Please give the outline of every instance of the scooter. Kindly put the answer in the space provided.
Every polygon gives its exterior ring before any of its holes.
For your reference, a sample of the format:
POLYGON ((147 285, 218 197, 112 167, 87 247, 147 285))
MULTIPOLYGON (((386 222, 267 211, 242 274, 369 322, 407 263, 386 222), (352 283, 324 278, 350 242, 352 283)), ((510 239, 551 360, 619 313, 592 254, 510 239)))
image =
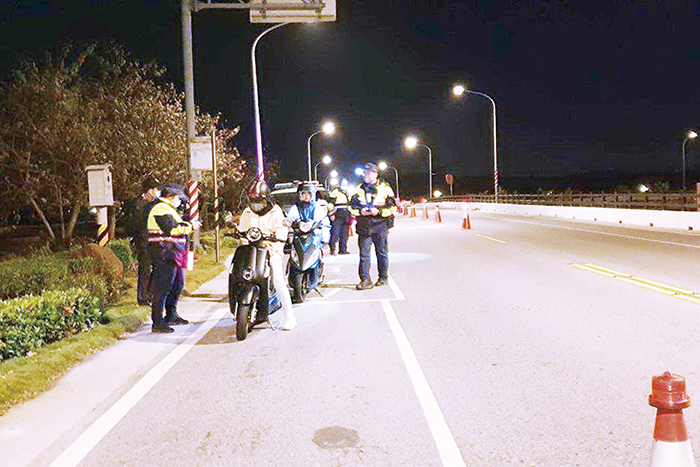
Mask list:
POLYGON ((288 270, 289 284, 292 291, 292 302, 297 303, 302 303, 309 292, 315 289, 320 294, 317 289, 323 279, 322 241, 314 233, 315 229, 321 228, 322 219, 315 222, 311 221, 297 221, 292 224, 292 235, 288 270))
POLYGON ((278 239, 273 235, 265 236, 259 228, 253 227, 244 232, 238 231, 234 226, 234 232, 226 234, 226 236, 247 240, 247 244, 238 246, 235 252, 225 260, 225 266, 229 273, 228 297, 230 310, 236 322, 236 336, 239 341, 244 340, 255 325, 260 324, 269 320, 269 316, 282 307, 281 301, 271 279, 270 254, 263 242, 286 242, 278 239))

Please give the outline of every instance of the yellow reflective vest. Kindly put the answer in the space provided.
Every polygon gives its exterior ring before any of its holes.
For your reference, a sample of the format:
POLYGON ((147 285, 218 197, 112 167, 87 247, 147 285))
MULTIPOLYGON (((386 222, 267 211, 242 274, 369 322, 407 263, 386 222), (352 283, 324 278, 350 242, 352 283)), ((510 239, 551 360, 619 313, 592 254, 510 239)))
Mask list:
POLYGON ((148 215, 146 224, 149 244, 162 244, 185 245, 187 240, 187 236, 193 233, 193 227, 191 223, 183 220, 179 214, 170 204, 167 200, 161 198, 151 209, 148 215))

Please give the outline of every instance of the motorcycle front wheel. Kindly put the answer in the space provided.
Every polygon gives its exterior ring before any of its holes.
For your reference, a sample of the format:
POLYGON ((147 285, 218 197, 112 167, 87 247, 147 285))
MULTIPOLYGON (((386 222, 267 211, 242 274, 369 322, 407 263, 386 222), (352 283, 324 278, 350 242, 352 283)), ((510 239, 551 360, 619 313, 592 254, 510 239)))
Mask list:
POLYGON ((245 305, 239 303, 237 308, 236 331, 236 336, 239 341, 245 340, 247 336, 249 330, 250 320, 253 305, 245 305))
POLYGON ((303 288, 303 283, 304 273, 299 272, 291 276, 292 285, 293 291, 293 299, 295 303, 301 303, 304 301, 305 295, 303 288))

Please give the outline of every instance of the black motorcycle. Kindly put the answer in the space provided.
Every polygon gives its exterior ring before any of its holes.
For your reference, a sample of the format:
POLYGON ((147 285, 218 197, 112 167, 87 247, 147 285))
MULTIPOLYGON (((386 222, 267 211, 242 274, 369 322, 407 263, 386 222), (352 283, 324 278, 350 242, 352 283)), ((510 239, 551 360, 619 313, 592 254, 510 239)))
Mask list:
POLYGON ((226 268, 229 272, 229 280, 228 293, 230 310, 236 322, 236 335, 238 340, 244 340, 255 325, 266 322, 271 314, 280 309, 282 305, 271 279, 270 254, 263 242, 285 242, 272 235, 266 237, 258 227, 252 227, 245 232, 241 232, 234 228, 234 232, 226 234, 226 236, 247 240, 247 244, 238 246, 235 252, 226 259, 225 264, 226 268))

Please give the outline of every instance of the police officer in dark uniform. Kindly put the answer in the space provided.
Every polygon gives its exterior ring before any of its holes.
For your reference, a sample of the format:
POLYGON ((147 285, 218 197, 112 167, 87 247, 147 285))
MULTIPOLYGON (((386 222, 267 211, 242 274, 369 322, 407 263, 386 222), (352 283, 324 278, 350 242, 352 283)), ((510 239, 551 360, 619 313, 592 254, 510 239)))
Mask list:
POLYGON ((364 165, 364 180, 350 200, 350 211, 357 219, 357 229, 360 254, 359 271, 360 283, 356 286, 356 290, 364 290, 387 284, 389 263, 388 250, 388 232, 393 223, 396 207, 396 202, 392 188, 386 182, 378 180, 378 167, 371 162, 364 165), (374 244, 379 277, 374 285, 370 278, 371 256, 371 245, 374 244))
POLYGON ((184 271, 187 259, 187 237, 193 233, 193 227, 191 223, 183 220, 177 210, 180 205, 187 200, 183 186, 175 184, 166 184, 161 189, 161 195, 151 208, 146 221, 148 236, 149 251, 151 255, 153 273, 151 281, 152 287, 152 333, 170 333, 174 331, 168 324, 186 324, 189 322, 177 315, 177 305, 180 294, 184 287, 184 271), (165 318, 163 314, 164 308, 166 312, 165 318))
POLYGON ((349 209, 349 196, 347 190, 347 182, 344 178, 340 185, 335 187, 329 194, 329 198, 334 207, 335 211, 331 218, 331 233, 329 246, 331 255, 335 254, 337 245, 339 254, 348 254, 347 247, 351 215, 349 209))
POLYGON ((159 183, 154 177, 149 177, 142 182, 142 193, 134 200, 128 226, 130 236, 133 249, 136 253, 138 265, 137 298, 138 305, 151 305, 151 298, 150 280, 151 274, 151 260, 148 248, 146 220, 150 209, 160 195, 159 183))

